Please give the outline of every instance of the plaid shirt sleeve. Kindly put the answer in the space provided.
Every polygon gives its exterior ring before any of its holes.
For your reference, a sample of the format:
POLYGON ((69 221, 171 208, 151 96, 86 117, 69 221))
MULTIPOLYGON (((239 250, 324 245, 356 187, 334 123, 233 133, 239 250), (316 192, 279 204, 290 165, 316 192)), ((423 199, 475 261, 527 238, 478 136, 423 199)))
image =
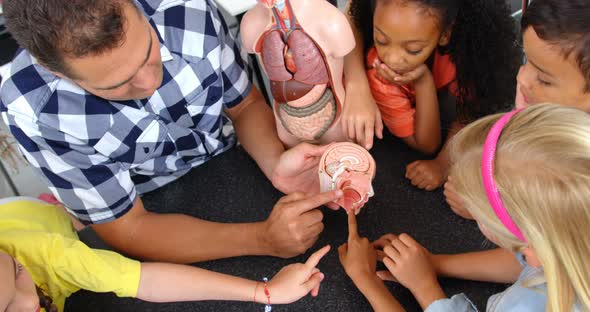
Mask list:
POLYGON ((248 54, 241 43, 229 29, 219 10, 215 10, 214 14, 218 15, 218 19, 221 28, 218 32, 220 37, 221 49, 221 67, 224 91, 223 102, 226 108, 231 108, 241 103, 250 92, 252 87, 252 72, 249 67, 248 58, 248 54))
POLYGON ((109 222, 123 215, 131 209, 138 195, 131 179, 129 170, 122 164, 100 154, 92 147, 82 143, 64 133, 35 121, 29 116, 21 115, 17 112, 11 111, 3 116, 8 119, 11 131, 16 139, 23 154, 33 167, 35 167, 48 184, 50 189, 59 200, 64 203, 68 210, 85 224, 109 222))

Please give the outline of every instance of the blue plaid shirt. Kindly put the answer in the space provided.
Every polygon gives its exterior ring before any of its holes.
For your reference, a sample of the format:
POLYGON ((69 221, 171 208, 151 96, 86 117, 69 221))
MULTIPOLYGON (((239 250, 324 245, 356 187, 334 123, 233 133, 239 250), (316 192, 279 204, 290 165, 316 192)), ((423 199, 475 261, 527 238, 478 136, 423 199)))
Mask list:
POLYGON ((151 98, 121 102, 108 101, 90 94, 69 80, 59 78, 37 64, 35 59, 26 51, 19 52, 12 63, 10 76, 3 80, 0 95, 0 105, 3 119, 9 126, 27 160, 39 171, 56 197, 65 204, 69 211, 88 224, 112 221, 128 212, 139 194, 151 191, 170 182, 187 173, 190 169, 231 148, 236 142, 234 129, 223 111, 240 103, 251 90, 250 76, 247 66, 247 55, 230 32, 213 0, 135 0, 137 4, 159 36, 164 75, 162 84, 151 98))

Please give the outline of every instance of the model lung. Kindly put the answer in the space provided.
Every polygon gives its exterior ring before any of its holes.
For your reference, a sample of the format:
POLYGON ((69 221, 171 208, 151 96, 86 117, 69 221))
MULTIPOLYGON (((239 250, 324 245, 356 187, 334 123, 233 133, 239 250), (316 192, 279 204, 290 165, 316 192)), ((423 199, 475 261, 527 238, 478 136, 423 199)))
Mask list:
POLYGON ((340 127, 336 125, 343 106, 344 90, 342 86, 343 56, 354 48, 354 38, 346 19, 339 10, 323 0, 259 0, 259 4, 247 13, 242 22, 242 39, 250 51, 258 54, 265 72, 269 78, 274 110, 280 137, 288 147, 303 141, 318 143, 327 143, 346 139, 340 127), (340 40, 335 40, 336 34, 341 36, 340 40))

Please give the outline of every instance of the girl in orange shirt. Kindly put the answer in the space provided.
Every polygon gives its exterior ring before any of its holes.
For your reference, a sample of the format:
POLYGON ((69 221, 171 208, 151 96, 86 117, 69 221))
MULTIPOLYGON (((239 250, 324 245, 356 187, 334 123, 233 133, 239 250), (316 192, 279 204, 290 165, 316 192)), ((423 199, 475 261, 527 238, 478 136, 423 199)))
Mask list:
MULTIPOLYGON (((347 83, 347 87, 356 86, 357 100, 362 98, 367 109, 376 104, 386 127, 410 146, 426 154, 432 154, 439 150, 441 142, 441 132, 439 106, 437 92, 446 92, 456 98, 457 117, 451 125, 450 136, 467 123, 485 115, 511 108, 513 104, 514 82, 520 59, 520 53, 516 45, 516 35, 508 7, 504 0, 349 0, 347 11, 357 39, 357 47, 346 59, 345 72, 353 81, 347 83), (366 88, 362 83, 360 70, 367 71, 366 88)), ((449 164, 444 149, 435 160, 429 161, 418 161, 408 165, 406 175, 416 186, 430 190, 439 187, 444 182, 449 164)))

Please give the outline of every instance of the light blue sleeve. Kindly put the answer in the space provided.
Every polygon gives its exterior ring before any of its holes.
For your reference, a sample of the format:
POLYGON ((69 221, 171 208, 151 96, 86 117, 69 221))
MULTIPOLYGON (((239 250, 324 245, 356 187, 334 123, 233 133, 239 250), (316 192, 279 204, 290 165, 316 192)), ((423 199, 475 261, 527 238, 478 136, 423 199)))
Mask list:
POLYGON ((522 253, 514 253, 514 254, 518 261, 520 265, 524 268, 526 268, 528 265, 524 256, 522 253))
POLYGON ((434 302, 428 306, 425 312, 474 312, 478 311, 475 305, 463 294, 459 294, 449 298, 441 299, 434 302))

